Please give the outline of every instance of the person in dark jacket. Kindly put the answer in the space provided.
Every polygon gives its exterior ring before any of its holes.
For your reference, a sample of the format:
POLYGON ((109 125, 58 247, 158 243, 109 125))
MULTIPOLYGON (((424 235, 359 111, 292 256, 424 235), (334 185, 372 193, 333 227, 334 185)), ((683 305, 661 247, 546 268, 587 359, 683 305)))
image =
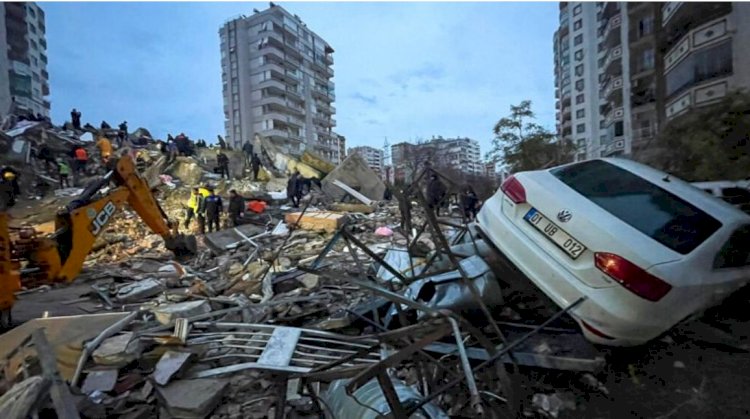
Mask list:
POLYGON ((221 135, 217 135, 217 141, 219 146, 222 150, 226 149, 226 143, 222 136, 221 135))
POLYGON ((427 199, 429 208, 434 211, 436 216, 439 216, 440 210, 447 192, 447 188, 434 172, 430 176, 430 180, 428 184, 427 191, 427 199))
POLYGON ((250 142, 245 142, 242 147, 242 151, 244 152, 246 158, 246 162, 252 164, 252 159, 254 155, 253 151, 254 147, 252 143, 250 142))
POLYGON ((242 220, 245 207, 245 202, 244 198, 239 195, 235 189, 230 190, 230 196, 228 208, 228 215, 232 226, 236 227, 242 224, 242 220))
POLYGON ((216 231, 220 231, 220 216, 223 210, 223 203, 221 197, 215 194, 214 187, 209 187, 209 195, 204 199, 206 221, 209 233, 213 232, 213 227, 216 226, 216 231))
POLYGON ((229 171, 229 159, 227 155, 223 151, 219 151, 217 155, 217 161, 222 179, 226 175, 227 180, 230 178, 229 171))
POLYGON ((299 208, 299 200, 300 190, 299 173, 296 169, 289 179, 287 185, 287 197, 295 208, 299 208))
POLYGON ((45 170, 49 171, 51 166, 53 169, 56 163, 52 150, 45 144, 42 144, 39 148, 37 152, 37 158, 43 162, 45 170))
POLYGON ((9 166, 4 166, 0 172, 1 182, 5 183, 8 187, 6 191, 8 197, 7 204, 8 207, 15 205, 16 199, 21 193, 20 188, 19 181, 20 175, 14 168, 9 166))
POLYGON ((127 121, 123 121, 120 125, 119 123, 119 129, 117 137, 119 146, 123 146, 122 145, 128 134, 128 132, 127 121))
POLYGON ((111 127, 106 121, 102 121, 100 127, 101 130, 110 129, 111 129, 111 127))
POLYGON ((81 113, 74 108, 71 112, 71 121, 74 129, 76 130, 80 130, 81 128, 81 113))
POLYGON ((460 196, 460 200, 462 209, 467 220, 472 221, 476 218, 477 212, 478 210, 477 205, 479 200, 475 192, 472 187, 468 183, 462 188, 462 192, 460 196))
POLYGON ((257 154, 253 154, 251 162, 252 169, 253 175, 253 180, 256 181, 258 180, 258 174, 261 166, 261 162, 260 159, 257 154))

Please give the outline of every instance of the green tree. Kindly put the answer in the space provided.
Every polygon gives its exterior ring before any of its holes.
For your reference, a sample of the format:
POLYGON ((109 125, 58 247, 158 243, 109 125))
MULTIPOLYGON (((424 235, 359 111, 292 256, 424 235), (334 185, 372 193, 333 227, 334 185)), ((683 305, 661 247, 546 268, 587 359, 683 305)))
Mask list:
POLYGON ((743 179, 750 176, 750 140, 747 136, 750 132, 750 93, 736 91, 729 94, 716 104, 709 107, 697 109, 671 120, 661 131, 656 140, 655 149, 650 156, 642 158, 645 162, 689 181, 704 181, 728 179, 743 179))
POLYGON ((493 130, 495 137, 492 142, 492 148, 487 154, 487 159, 493 162, 504 162, 511 173, 520 171, 544 168, 571 161, 574 148, 571 141, 558 141, 555 134, 534 122, 535 116, 531 108, 531 101, 525 100, 518 105, 510 105, 510 115, 502 118, 496 123, 493 130))

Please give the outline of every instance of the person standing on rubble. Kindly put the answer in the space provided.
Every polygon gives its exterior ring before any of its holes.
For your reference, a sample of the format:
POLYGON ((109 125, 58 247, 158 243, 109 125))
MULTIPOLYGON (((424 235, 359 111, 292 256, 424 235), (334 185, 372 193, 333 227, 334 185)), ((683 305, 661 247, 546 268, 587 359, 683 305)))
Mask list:
POLYGON ((433 172, 430 176, 430 180, 427 189, 428 208, 434 211, 436 216, 439 216, 440 210, 446 195, 447 191, 445 184, 439 179, 437 174, 433 172))
POLYGON ((193 217, 197 217, 199 213, 199 208, 203 197, 200 193, 200 189, 198 187, 194 187, 189 198, 187 202, 186 215, 185 224, 184 222, 185 229, 189 229, 193 217))
POLYGON ((224 150, 225 148, 226 150, 226 143, 222 136, 221 135, 217 135, 217 141, 219 145, 220 149, 224 150))
POLYGON ((36 155, 38 159, 42 161, 44 165, 45 171, 49 171, 51 166, 55 167, 55 160, 52 152, 50 148, 46 144, 42 144, 39 148, 36 155))
POLYGON ((230 222, 232 227, 236 227, 242 224, 241 222, 245 208, 245 201, 243 197, 238 194, 236 190, 232 189, 230 192, 230 198, 228 208, 228 214, 230 222))
POLYGON ((20 175, 13 167, 9 166, 4 166, 0 172, 0 176, 2 176, 2 182, 6 182, 9 187, 9 193, 8 206, 14 206, 16 199, 21 194, 19 182, 20 175))
POLYGON ((291 202, 294 208, 298 208, 299 206, 300 185, 299 176, 299 171, 295 169, 294 173, 290 177, 287 184, 287 197, 291 202))
POLYGON ((102 121, 100 127, 101 131, 102 130, 108 129, 107 130, 111 129, 111 127, 106 121, 102 121))
POLYGON ((242 147, 242 150, 244 153, 248 164, 252 164, 252 159, 254 155, 253 150, 253 144, 250 142, 245 142, 242 147))
POLYGON ((463 188, 462 192, 460 196, 460 201, 463 212, 467 220, 472 221, 475 219, 478 211, 477 206, 479 200, 476 194, 471 185, 467 184, 463 188))
POLYGON ((71 121, 74 129, 76 130, 80 130, 81 128, 81 116, 82 114, 74 108, 71 112, 71 121))
POLYGON ((118 138, 120 138, 120 141, 125 141, 123 140, 127 137, 128 133, 127 121, 123 121, 119 126, 118 138))
POLYGON ((227 180, 230 178, 229 171, 229 159, 227 155, 220 150, 217 154, 217 161, 222 179, 226 175, 227 180))
POLYGON ((112 153, 112 145, 108 138, 102 134, 99 138, 96 144, 100 152, 103 165, 106 166, 112 153))
POLYGON ((253 179, 254 181, 258 181, 258 176, 261 165, 261 163, 260 159, 257 154, 253 154, 251 161, 252 170, 253 174, 253 179))
POLYGON ((205 199, 205 215, 209 233, 213 232, 213 228, 215 225, 216 231, 220 231, 220 216, 223 210, 223 203, 221 197, 215 194, 214 187, 208 187, 209 195, 205 199))
POLYGON ((88 155, 85 149, 81 146, 77 146, 75 150, 74 154, 76 165, 75 170, 77 174, 85 174, 87 164, 88 160, 88 155))
POLYGON ((67 189, 71 187, 69 179, 71 172, 71 168, 66 161, 62 158, 58 158, 57 161, 59 180, 61 190, 62 189, 67 187, 67 189))

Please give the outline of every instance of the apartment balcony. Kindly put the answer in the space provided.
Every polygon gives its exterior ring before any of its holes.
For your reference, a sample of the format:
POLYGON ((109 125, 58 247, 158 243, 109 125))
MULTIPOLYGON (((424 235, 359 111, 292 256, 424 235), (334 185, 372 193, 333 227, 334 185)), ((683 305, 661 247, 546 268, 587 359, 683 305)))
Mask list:
POLYGON ((733 4, 728 2, 699 2, 687 4, 680 2, 669 2, 662 5, 662 26, 664 29, 665 35, 664 39, 666 44, 664 47, 668 48, 672 46, 688 32, 705 23, 731 13, 733 4))
POLYGON ((708 22, 685 33, 683 37, 675 43, 673 47, 668 50, 664 57, 664 64, 665 72, 667 72, 684 58, 695 50, 703 48, 707 45, 720 42, 731 37, 733 32, 729 30, 728 18, 725 16, 718 19, 708 22))
POLYGON ((689 89, 681 93, 680 96, 666 104, 666 116, 668 120, 680 115, 693 108, 705 106, 713 104, 717 101, 726 96, 729 90, 731 76, 723 78, 710 80, 693 86, 689 89))
POLYGON ((616 46, 621 44, 621 38, 620 29, 622 21, 622 16, 618 13, 609 19, 602 31, 603 42, 602 43, 605 48, 612 48, 616 46))
POLYGON ((289 130, 278 128, 273 128, 259 131, 259 135, 275 140, 301 142, 303 140, 300 138, 298 133, 289 130))
POLYGON ((335 100, 335 95, 331 92, 330 92, 326 89, 317 87, 313 87, 312 92, 315 97, 325 102, 329 103, 335 100))
POLYGON ((622 121, 624 118, 624 108, 620 107, 613 109, 610 113, 609 111, 607 115, 604 119, 604 126, 609 127, 613 123, 618 121, 622 121))
POLYGON ((606 101, 611 101, 614 94, 618 93, 622 95, 623 80, 622 76, 610 78, 603 87, 602 92, 602 96, 606 101))
POLYGON ((603 74, 610 76, 619 76, 622 72, 621 60, 622 58, 622 46, 619 46, 610 50, 609 50, 605 58, 602 66, 603 74))
POLYGON ((45 96, 49 96, 50 94, 50 88, 49 84, 45 83, 43 83, 42 86, 42 95, 45 96))
POLYGON ((331 54, 328 53, 323 56, 323 61, 327 66, 331 66, 334 64, 334 60, 332 54, 331 54))
POLYGON ((43 105, 45 109, 49 110, 51 107, 51 102, 48 100, 43 100, 43 105))
POLYGON ((12 20, 18 20, 24 23, 26 15, 26 8, 24 2, 6 2, 4 3, 6 15, 12 19, 6 19, 6 23, 12 20))
POLYGON ((274 56, 279 60, 285 60, 286 56, 282 49, 276 47, 268 44, 265 44, 264 46, 260 48, 260 51, 265 55, 270 55, 274 56))
POLYGON ((278 62, 268 61, 257 68, 258 71, 272 71, 274 76, 280 79, 284 78, 286 73, 286 69, 278 62))
POLYGON ((612 137, 612 141, 607 144, 603 146, 601 153, 602 157, 609 157, 623 154, 625 151, 625 140, 623 136, 612 137))
POLYGON ((331 128, 336 126, 336 122, 329 115, 319 114, 321 113, 317 113, 313 115, 313 121, 321 126, 331 128))
POLYGON ((273 105, 284 108, 287 108, 287 103, 286 99, 282 96, 272 95, 266 95, 262 97, 259 102, 259 105, 273 105))
POLYGON ((268 88, 271 89, 275 89, 283 92, 287 91, 287 85, 283 81, 271 78, 272 79, 263 80, 257 84, 258 89, 264 89, 268 88))
POLYGON ((604 8, 602 9, 600 18, 603 20, 609 19, 620 11, 620 2, 604 2, 604 8))

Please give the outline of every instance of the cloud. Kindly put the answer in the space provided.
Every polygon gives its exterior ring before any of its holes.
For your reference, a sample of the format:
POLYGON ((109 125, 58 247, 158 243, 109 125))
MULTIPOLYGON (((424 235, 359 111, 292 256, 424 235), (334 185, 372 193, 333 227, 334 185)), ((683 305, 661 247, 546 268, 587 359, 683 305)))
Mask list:
POLYGON ((355 93, 351 95, 352 98, 360 101, 370 105, 375 105, 377 102, 377 97, 373 95, 371 96, 367 96, 359 92, 355 92, 355 93))

